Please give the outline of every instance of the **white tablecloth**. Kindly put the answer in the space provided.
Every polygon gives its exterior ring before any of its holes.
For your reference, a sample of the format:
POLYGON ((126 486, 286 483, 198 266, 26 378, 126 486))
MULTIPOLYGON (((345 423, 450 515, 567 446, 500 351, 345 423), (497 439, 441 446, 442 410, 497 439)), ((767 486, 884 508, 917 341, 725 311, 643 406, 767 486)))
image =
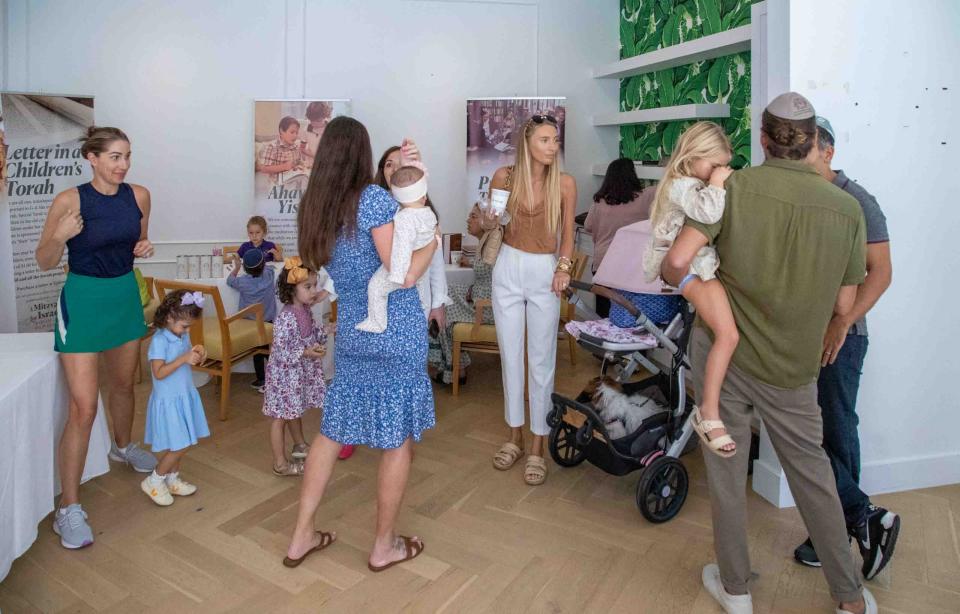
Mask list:
MULTIPOLYGON (((60 491, 57 456, 60 437, 67 418, 69 398, 66 380, 57 355, 53 350, 53 333, 32 333, 28 334, 0 334, 0 581, 6 576, 14 559, 27 551, 38 535, 38 523, 54 509, 54 498, 60 491)), ((110 448, 110 438, 101 403, 92 430, 82 481, 86 481, 109 471, 108 453, 110 448)), ((39 530, 51 530, 45 523, 39 530)))
POLYGON ((445 266, 448 285, 456 284, 471 285, 474 280, 474 271, 472 267, 461 267, 455 264, 448 264, 445 266))

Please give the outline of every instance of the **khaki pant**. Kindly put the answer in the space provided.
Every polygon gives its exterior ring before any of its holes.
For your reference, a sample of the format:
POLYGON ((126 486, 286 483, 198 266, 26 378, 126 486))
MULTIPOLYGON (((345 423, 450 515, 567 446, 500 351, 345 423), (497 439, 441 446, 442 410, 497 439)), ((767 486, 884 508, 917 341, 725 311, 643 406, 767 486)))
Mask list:
MULTIPOLYGON (((861 593, 859 574, 850 550, 843 513, 830 463, 822 447, 822 422, 815 381, 795 389, 778 388, 755 379, 731 365, 721 390, 720 416, 737 445, 737 455, 726 460, 704 448, 712 508, 715 551, 722 581, 730 594, 745 594, 751 573, 746 526, 746 483, 751 433, 750 424, 752 410, 756 410, 763 421, 787 478, 799 511, 812 540, 832 595, 839 602, 853 602, 859 600, 861 593)), ((698 326, 692 334, 690 354, 695 388, 701 390, 706 359, 711 343, 704 330, 698 326)))

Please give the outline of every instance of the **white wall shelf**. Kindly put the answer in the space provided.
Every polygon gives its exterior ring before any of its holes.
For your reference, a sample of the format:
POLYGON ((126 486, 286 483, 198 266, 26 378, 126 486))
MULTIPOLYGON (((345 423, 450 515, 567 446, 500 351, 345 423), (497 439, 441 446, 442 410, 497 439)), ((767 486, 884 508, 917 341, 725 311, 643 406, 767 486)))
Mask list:
POLYGON ((730 116, 729 104, 688 104, 668 107, 663 107, 614 113, 595 115, 593 121, 593 126, 610 126, 680 120, 716 118, 725 118, 730 116))
POLYGON ((746 25, 737 28, 674 45, 612 63, 594 70, 593 74, 594 78, 610 78, 621 79, 636 75, 665 69, 732 54, 751 49, 752 25, 746 25))
MULTIPOLYGON (((635 161, 634 164, 636 172, 638 178, 648 180, 660 180, 665 172, 665 168, 659 166, 645 165, 640 162, 635 161)), ((594 164, 592 170, 592 174, 598 176, 605 176, 606 171, 609 163, 594 164)))

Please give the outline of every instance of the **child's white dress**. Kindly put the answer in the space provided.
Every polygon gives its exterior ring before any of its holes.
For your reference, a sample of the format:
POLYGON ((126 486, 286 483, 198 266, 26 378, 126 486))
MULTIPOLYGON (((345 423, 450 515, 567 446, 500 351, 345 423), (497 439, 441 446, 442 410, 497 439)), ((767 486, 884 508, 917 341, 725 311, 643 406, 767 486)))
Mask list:
MULTIPOLYGON (((391 268, 389 272, 382 264, 368 282, 368 305, 367 318, 355 326, 357 330, 374 333, 382 333, 387 327, 387 308, 388 296, 391 291, 401 288, 410 266, 413 252, 426 246, 436 239, 437 218, 429 207, 418 207, 414 208, 401 206, 400 210, 394 217, 394 231, 391 255, 391 268)), ((417 287, 421 302, 424 303, 426 289, 423 284, 428 283, 427 277, 423 276, 417 283, 417 287)))
MULTIPOLYGON (((652 282, 660 276, 661 265, 663 260, 683 226, 687 217, 704 224, 713 224, 719 221, 723 214, 725 203, 725 189, 707 184, 694 177, 681 177, 674 180, 669 187, 666 209, 660 221, 653 228, 653 238, 646 251, 643 261, 644 276, 647 282, 652 282)), ((707 281, 715 278, 719 262, 716 250, 711 245, 701 248, 691 263, 690 272, 707 281)))

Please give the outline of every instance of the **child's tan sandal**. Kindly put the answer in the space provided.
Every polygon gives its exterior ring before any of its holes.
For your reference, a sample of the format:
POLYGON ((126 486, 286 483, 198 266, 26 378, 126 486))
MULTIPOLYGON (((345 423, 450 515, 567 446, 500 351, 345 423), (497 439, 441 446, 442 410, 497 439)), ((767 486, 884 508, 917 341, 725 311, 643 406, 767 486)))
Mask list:
POLYGON ((527 459, 524 472, 524 480, 527 485, 535 486, 543 484, 546 478, 547 472, 547 467, 544 458, 539 456, 530 455, 527 459))
POLYGON ((503 471, 510 469, 524 453, 522 449, 511 442, 507 442, 496 452, 493 458, 493 464, 496 469, 503 471))
POLYGON ((295 461, 286 463, 285 465, 280 467, 274 466, 273 471, 274 474, 281 477, 291 477, 302 476, 304 471, 304 466, 302 462, 295 461))
POLYGON ((732 450, 724 450, 723 447, 731 444, 736 445, 730 434, 724 434, 712 439, 708 435, 709 432, 716 429, 725 429, 724 423, 719 420, 702 420, 700 413, 699 408, 695 406, 692 411, 691 418, 691 423, 696 433, 709 450, 715 454, 724 458, 732 458, 736 453, 736 449, 732 450))

